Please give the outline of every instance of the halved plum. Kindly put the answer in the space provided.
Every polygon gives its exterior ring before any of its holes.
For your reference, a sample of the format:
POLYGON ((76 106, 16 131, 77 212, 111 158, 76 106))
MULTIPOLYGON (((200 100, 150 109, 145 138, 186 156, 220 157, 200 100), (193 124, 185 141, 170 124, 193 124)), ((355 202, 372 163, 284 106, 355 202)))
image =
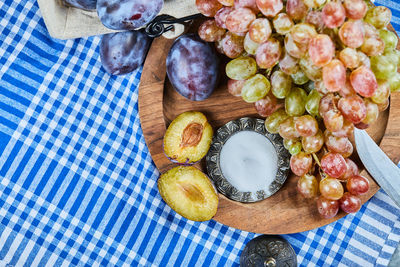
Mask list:
POLYGON ((192 166, 180 166, 173 168, 161 175, 158 181, 158 186, 159 192, 164 201, 176 212, 187 219, 195 221, 206 221, 211 219, 216 214, 218 205, 218 193, 210 180, 203 172, 192 166))
POLYGON ((189 111, 181 114, 172 121, 165 134, 163 142, 165 155, 174 163, 186 165, 191 165, 202 159, 207 153, 211 145, 213 134, 213 130, 210 124, 209 124, 205 115, 200 112, 194 111, 189 111))

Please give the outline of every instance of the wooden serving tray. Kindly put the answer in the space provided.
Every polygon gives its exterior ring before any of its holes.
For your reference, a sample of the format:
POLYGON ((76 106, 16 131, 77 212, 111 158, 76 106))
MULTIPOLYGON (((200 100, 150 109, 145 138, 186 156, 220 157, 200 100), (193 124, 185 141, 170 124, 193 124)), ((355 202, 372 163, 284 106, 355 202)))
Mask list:
MULTIPOLYGON (((243 117, 258 117, 253 104, 246 103, 239 97, 234 97, 229 94, 226 88, 226 80, 222 79, 220 85, 207 100, 199 102, 190 101, 178 94, 173 88, 166 75, 166 58, 174 40, 169 40, 162 37, 154 40, 145 62, 139 90, 139 113, 144 136, 154 162, 161 173, 177 165, 170 162, 163 153, 163 136, 169 123, 178 115, 186 111, 194 110, 203 112, 215 130, 229 121, 243 117)), ((345 216, 345 212, 340 212, 337 216, 331 219, 322 219, 317 211, 315 199, 307 200, 297 193, 296 186, 298 178, 290 174, 283 187, 274 195, 260 202, 249 204, 245 204, 233 201, 220 194, 220 199, 217 215, 212 219, 229 226, 251 232, 270 234, 283 234, 300 232, 309 230, 326 225, 345 216)), ((375 125, 368 129, 368 132, 395 163, 399 162, 400 158, 400 92, 391 95, 391 103, 390 108, 383 112, 375 125)), ((363 204, 378 191, 379 187, 364 169, 361 173, 370 179, 370 191, 362 197, 363 204)), ((207 174, 204 160, 196 166, 207 174)))

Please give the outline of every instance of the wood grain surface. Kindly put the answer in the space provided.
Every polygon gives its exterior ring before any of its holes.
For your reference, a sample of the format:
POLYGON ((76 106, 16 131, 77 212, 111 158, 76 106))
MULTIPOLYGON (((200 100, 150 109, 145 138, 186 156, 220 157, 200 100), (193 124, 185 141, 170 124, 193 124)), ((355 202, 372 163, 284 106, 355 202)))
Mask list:
MULTIPOLYGON (((226 89, 226 80, 222 80, 219 87, 208 100, 197 102, 190 101, 179 95, 173 88, 166 77, 166 70, 165 61, 173 40, 159 38, 154 40, 146 60, 144 67, 139 90, 139 113, 144 136, 154 162, 161 173, 175 166, 164 155, 162 145, 162 139, 168 125, 176 116, 185 111, 194 110, 203 112, 207 117, 215 130, 227 122, 245 116, 258 117, 253 105, 246 103, 240 98, 231 96, 226 89)), ((270 234, 285 234, 305 231, 323 226, 341 218, 347 214, 341 212, 333 219, 322 219, 317 212, 315 200, 307 200, 300 196, 296 190, 297 177, 291 175, 280 190, 274 195, 260 202, 249 204, 244 204, 230 200, 220 194, 219 208, 214 220, 229 226, 243 230, 252 232, 270 234)), ((396 164, 400 159, 400 94, 396 93, 391 95, 391 103, 390 108, 381 114, 376 124, 367 131, 396 164)), ((362 198, 363 204, 374 195, 380 188, 364 169, 361 174, 369 178, 371 187, 369 193, 362 198)), ((204 160, 196 166, 206 173, 204 160)))

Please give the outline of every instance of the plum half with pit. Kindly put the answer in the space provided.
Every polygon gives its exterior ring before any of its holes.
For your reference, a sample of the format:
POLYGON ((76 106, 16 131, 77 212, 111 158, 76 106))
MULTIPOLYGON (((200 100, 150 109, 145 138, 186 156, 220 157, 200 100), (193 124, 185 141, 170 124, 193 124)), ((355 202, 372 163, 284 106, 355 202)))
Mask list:
POLYGON ((192 166, 178 166, 168 171, 161 175, 158 181, 158 186, 159 192, 164 201, 176 212, 187 219, 194 221, 206 221, 211 219, 216 214, 218 206, 218 195, 216 190, 212 183, 204 173, 192 166))
POLYGON ((204 100, 208 98, 217 86, 219 75, 219 60, 215 51, 214 47, 200 39, 201 38, 194 34, 188 34, 182 36, 175 41, 169 52, 166 63, 167 67, 167 73, 169 80, 177 92, 189 100, 198 101, 204 100))
POLYGON ((96 6, 97 0, 61 0, 62 3, 67 6, 70 6, 85 10, 95 10, 96 8, 96 6))
POLYGON ((103 67, 109 73, 113 75, 120 75, 129 73, 135 70, 142 65, 144 61, 151 43, 151 39, 143 33, 139 31, 127 31, 125 32, 120 32, 103 35, 100 45, 100 56, 103 67))
POLYGON ((97 12, 100 19, 103 24, 108 28, 116 30, 134 30, 139 28, 147 24, 154 19, 161 10, 163 6, 164 0, 97 0, 97 12))
POLYGON ((165 155, 174 163, 185 165, 191 165, 202 159, 207 153, 212 142, 213 130, 205 115, 200 112, 194 111, 189 111, 181 114, 172 121, 165 134, 163 142, 164 150, 165 155))

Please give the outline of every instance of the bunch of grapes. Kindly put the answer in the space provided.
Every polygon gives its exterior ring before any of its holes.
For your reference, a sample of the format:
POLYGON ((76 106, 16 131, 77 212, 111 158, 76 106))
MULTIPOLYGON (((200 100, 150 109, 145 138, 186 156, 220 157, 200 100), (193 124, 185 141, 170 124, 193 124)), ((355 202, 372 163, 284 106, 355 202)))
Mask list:
POLYGON ((266 117, 265 126, 270 133, 279 133, 284 140, 284 145, 291 154, 290 166, 293 173, 299 177, 297 189, 305 198, 317 198, 318 212, 325 218, 334 217, 340 208, 347 213, 357 212, 361 206, 360 195, 367 193, 369 189, 368 179, 359 175, 359 168, 350 158, 354 149, 351 140, 354 128, 366 129, 377 120, 379 113, 388 107, 390 92, 400 90, 400 75, 397 71, 400 61, 396 35, 386 29, 391 20, 391 10, 382 6, 376 7, 363 0, 196 0, 197 9, 210 19, 205 21, 199 28, 198 34, 206 42, 215 42, 216 50, 232 59, 226 66, 226 73, 229 78, 228 89, 232 95, 242 97, 244 101, 254 104, 257 111, 261 116, 266 117))

